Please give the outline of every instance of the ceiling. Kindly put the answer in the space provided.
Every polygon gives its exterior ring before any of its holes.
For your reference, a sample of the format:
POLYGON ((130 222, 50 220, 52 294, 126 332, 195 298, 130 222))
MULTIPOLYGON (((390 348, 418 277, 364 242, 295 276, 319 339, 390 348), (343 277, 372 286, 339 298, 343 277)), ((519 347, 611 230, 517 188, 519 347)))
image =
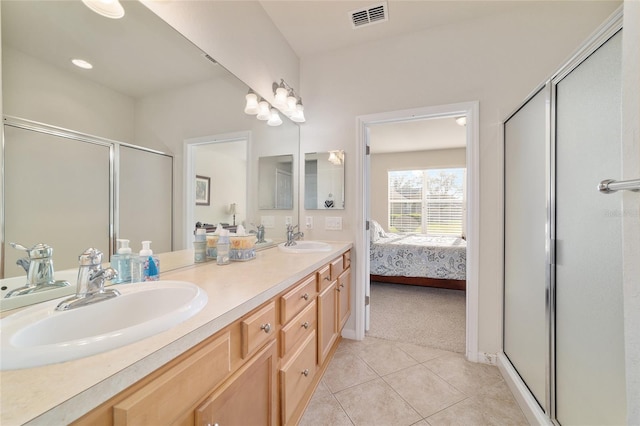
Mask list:
POLYGON ((261 0, 261 5, 295 52, 302 59, 307 56, 400 35, 505 12, 520 7, 524 7, 535 2, 519 0, 515 1, 449 0, 389 0, 385 1, 375 0, 291 0, 287 1, 271 0, 261 0), (386 2, 389 20, 354 29, 351 21, 350 12, 355 10, 386 2))
POLYGON ((454 117, 444 117, 382 124, 370 126, 370 146, 372 154, 448 149, 466 148, 466 127, 457 124, 454 117))
POLYGON ((2 1, 2 44, 45 62, 55 67, 93 81, 131 97, 136 98, 166 90, 204 81, 227 74, 226 70, 203 56, 203 52, 136 0, 123 2, 126 13, 122 19, 106 19, 91 11, 80 1, 31 0, 27 1, 2 1), (70 59, 80 57, 95 65, 91 71, 83 70, 72 65, 70 59))

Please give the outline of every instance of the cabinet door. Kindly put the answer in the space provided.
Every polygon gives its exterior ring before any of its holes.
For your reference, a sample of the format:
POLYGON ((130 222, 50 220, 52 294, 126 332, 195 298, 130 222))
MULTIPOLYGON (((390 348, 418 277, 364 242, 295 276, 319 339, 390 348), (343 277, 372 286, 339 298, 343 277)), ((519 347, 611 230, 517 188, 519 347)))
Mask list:
POLYGON ((322 366, 338 335, 338 318, 337 314, 338 298, 339 292, 336 291, 338 282, 334 281, 318 295, 318 364, 322 366))
POLYGON ((277 353, 276 341, 273 341, 247 363, 218 389, 215 393, 196 409, 195 418, 195 424, 204 426, 217 424, 226 426, 237 425, 241 426, 252 425, 269 425, 276 424, 276 382, 275 377, 277 353))
POLYGON ((351 272, 350 268, 342 273, 338 278, 337 284, 338 298, 338 331, 342 330, 351 312, 351 304, 350 300, 351 290, 351 272))

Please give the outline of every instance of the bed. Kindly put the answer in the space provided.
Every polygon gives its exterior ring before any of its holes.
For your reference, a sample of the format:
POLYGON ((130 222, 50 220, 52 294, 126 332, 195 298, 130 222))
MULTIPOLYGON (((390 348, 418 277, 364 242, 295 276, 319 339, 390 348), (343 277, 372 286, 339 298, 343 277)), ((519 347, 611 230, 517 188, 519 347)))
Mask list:
POLYGON ((373 222, 370 247, 370 281, 426 286, 460 290, 466 290, 466 241, 460 237, 437 236, 431 236, 423 234, 406 234, 386 233, 377 223, 373 222))

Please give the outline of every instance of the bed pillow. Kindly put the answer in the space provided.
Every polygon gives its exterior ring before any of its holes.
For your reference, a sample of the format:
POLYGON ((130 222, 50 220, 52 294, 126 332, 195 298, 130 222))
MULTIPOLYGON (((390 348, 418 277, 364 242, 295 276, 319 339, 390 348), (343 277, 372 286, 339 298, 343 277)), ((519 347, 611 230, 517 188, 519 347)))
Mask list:
POLYGON ((375 242, 376 241, 381 237, 386 237, 386 234, 384 230, 380 224, 373 220, 371 221, 370 232, 370 238, 371 242, 375 242))

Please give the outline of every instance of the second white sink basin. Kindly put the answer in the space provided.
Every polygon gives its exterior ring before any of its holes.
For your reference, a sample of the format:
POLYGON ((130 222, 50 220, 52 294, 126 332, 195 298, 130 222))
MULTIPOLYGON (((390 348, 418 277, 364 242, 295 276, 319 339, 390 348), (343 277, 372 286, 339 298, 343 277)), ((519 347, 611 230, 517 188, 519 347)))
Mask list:
POLYGON ((292 246, 285 246, 285 243, 278 244, 278 248, 282 251, 290 253, 305 253, 322 252, 326 252, 331 250, 331 246, 327 243, 315 241, 308 241, 303 240, 299 241, 296 241, 296 244, 292 246))
POLYGON ((207 293, 192 283, 176 281, 157 281, 114 286, 122 294, 117 297, 66 311, 55 311, 61 298, 32 306, 0 320, 1 347, 0 360, 0 370, 6 370, 33 367, 77 359, 126 345, 169 329, 198 313, 208 303, 207 293))

